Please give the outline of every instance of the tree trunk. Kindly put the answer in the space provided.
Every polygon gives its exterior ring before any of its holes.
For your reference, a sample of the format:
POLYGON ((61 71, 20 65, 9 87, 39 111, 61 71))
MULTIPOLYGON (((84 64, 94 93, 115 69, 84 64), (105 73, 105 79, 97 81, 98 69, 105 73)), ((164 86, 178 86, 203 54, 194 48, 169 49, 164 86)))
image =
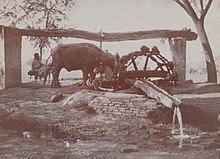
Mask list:
POLYGON ((207 82, 210 82, 217 83, 217 75, 215 63, 212 50, 207 36, 206 32, 204 28, 204 24, 203 21, 194 21, 194 23, 196 27, 198 35, 202 45, 204 54, 205 54, 205 58, 207 67, 207 72, 208 76, 207 78, 207 82))
POLYGON ((38 47, 40 48, 40 61, 42 61, 43 51, 43 47, 42 46, 38 47))

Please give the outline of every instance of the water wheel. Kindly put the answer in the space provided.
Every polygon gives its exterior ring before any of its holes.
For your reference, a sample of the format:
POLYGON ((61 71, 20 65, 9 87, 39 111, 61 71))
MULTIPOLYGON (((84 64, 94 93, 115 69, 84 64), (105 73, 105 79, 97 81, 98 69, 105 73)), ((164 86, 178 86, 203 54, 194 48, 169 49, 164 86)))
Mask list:
POLYGON ((122 56, 120 60, 120 64, 118 74, 119 81, 123 82, 125 78, 126 79, 141 79, 158 78, 170 81, 171 81, 175 78, 172 79, 169 77, 172 77, 174 73, 174 66, 173 62, 170 61, 160 54, 160 52, 157 47, 153 47, 151 51, 150 50, 150 49, 145 46, 144 45, 144 49, 142 45, 141 51, 138 51, 127 54, 129 55, 122 56))

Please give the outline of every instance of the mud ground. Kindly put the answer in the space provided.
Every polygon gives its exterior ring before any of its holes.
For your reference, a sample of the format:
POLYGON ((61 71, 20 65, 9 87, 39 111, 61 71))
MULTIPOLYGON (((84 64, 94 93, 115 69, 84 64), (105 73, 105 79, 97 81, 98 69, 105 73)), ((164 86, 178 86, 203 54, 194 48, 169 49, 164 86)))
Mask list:
MULTIPOLYGON (((174 159, 178 158, 207 159, 220 159, 220 125, 217 120, 218 112, 220 112, 220 97, 197 98, 193 98, 194 94, 215 93, 220 93, 220 85, 211 85, 199 87, 192 85, 183 85, 173 88, 164 88, 172 94, 188 94, 192 98, 182 98, 183 104, 181 107, 183 118, 184 133, 187 137, 181 140, 178 137, 179 132, 177 128, 174 133, 171 125, 172 119, 172 111, 164 107, 156 110, 150 114, 148 118, 135 117, 131 116, 122 117, 114 116, 106 116, 97 112, 93 109, 88 107, 85 103, 81 103, 73 108, 62 109, 61 102, 51 102, 51 96, 61 91, 64 95, 64 99, 74 93, 83 89, 90 91, 90 89, 85 87, 80 87, 76 84, 65 86, 59 89, 50 88, 49 86, 42 86, 40 82, 31 82, 22 85, 16 88, 12 88, 0 91, 0 158, 10 159, 15 158, 57 159, 64 158, 76 159, 79 158, 101 158, 112 159, 137 158, 150 159, 169 158, 174 159)), ((125 93, 141 93, 136 90, 126 90, 125 93)))

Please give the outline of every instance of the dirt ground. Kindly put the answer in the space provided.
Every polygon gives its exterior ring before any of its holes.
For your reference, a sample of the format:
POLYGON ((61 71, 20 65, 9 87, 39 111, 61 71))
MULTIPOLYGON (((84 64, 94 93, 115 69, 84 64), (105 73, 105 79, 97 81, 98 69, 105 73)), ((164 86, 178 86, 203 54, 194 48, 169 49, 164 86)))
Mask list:
MULTIPOLYGON (((220 125, 217 119, 218 114, 220 111, 220 97, 194 98, 194 94, 220 93, 220 85, 206 85, 199 87, 193 84, 177 86, 172 88, 164 88, 172 94, 186 94, 191 98, 182 98, 183 104, 181 108, 183 119, 184 134, 185 138, 179 139, 179 129, 173 132, 172 119, 172 111, 165 107, 156 110, 149 114, 148 118, 129 116, 120 117, 112 115, 108 116, 98 113, 93 109, 88 107, 85 102, 73 107, 62 108, 62 100, 57 102, 51 102, 51 97, 61 91, 65 98, 74 93, 83 89, 90 91, 87 87, 80 87, 76 84, 69 85, 58 89, 51 88, 48 86, 43 86, 38 82, 30 82, 16 88, 12 88, 0 91, 0 158, 8 159, 19 158, 53 159, 68 158, 72 159, 83 158, 94 159, 98 158, 109 159, 139 158, 148 159, 159 159, 163 158, 176 159, 184 159, 188 158, 197 159, 220 159, 220 125)), ((137 92, 137 90, 125 90, 126 93, 137 92)))

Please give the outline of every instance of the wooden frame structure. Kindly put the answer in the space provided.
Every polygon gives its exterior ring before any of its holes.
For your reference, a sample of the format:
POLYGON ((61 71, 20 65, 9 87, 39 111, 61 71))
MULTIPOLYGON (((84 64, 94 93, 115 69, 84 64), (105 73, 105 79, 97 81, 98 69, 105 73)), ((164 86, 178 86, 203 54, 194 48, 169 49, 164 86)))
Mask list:
POLYGON ((0 26, 0 86, 0 90, 11 87, 19 86, 21 83, 21 54, 22 36, 52 37, 66 37, 79 38, 96 41, 103 42, 111 42, 133 40, 150 39, 161 38, 165 38, 169 39, 171 50, 173 54, 173 60, 177 71, 180 75, 180 80, 185 80, 186 55, 186 41, 191 41, 197 39, 197 34, 193 32, 189 29, 179 30, 155 30, 147 31, 125 32, 110 33, 102 32, 90 32, 81 30, 73 29, 21 29, 3 26, 0 26))

